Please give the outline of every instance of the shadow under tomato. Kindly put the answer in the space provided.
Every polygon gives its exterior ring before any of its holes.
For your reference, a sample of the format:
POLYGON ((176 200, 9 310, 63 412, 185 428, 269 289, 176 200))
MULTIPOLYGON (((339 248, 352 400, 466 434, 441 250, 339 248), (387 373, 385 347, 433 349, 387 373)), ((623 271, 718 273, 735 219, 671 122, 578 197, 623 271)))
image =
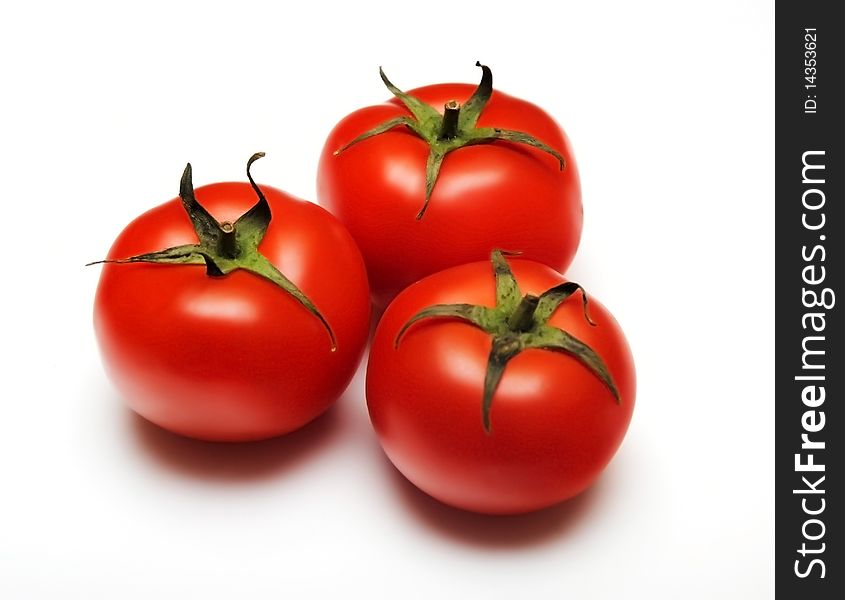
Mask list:
POLYGON ((383 462, 399 499, 409 511, 419 518, 428 529, 435 531, 446 538, 484 548, 509 548, 535 546, 551 542, 565 536, 587 517, 601 496, 600 484, 595 485, 574 498, 557 505, 527 514, 498 516, 478 514, 451 507, 433 498, 420 490, 404 477, 385 457, 383 462))
POLYGON ((130 431, 142 450, 160 466, 198 479, 237 483, 245 483, 275 476, 291 471, 329 446, 342 428, 338 407, 334 405, 325 413, 300 429, 280 437, 256 442, 210 442, 191 439, 174 434, 157 426, 131 411, 127 410, 130 431))
POLYGON ((371 344, 379 322, 387 308, 386 306, 380 306, 374 303, 371 303, 371 311, 369 327, 368 344, 371 344))

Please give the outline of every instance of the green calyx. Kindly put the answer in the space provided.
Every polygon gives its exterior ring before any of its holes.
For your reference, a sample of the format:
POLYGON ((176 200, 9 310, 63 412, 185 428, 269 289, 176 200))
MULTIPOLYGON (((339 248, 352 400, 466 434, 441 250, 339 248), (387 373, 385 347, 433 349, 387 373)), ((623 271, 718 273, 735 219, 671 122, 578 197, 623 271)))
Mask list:
POLYGON ((450 152, 468 145, 490 143, 499 140, 529 145, 548 153, 557 159, 562 171, 565 166, 564 157, 556 150, 539 140, 524 132, 492 127, 477 127, 477 122, 492 93, 492 72, 488 67, 477 62, 483 73, 481 81, 469 100, 462 106, 454 99, 446 103, 442 115, 433 107, 402 91, 390 82, 380 67, 381 79, 392 94, 398 98, 410 112, 412 116, 400 116, 384 122, 358 136, 334 152, 337 156, 351 146, 366 139, 386 132, 398 126, 404 126, 428 143, 430 149, 426 166, 425 202, 416 216, 417 220, 421 219, 426 211, 444 158, 450 152))
POLYGON ((336 338, 328 322, 309 298, 268 260, 258 249, 271 220, 271 213, 268 201, 251 175, 250 168, 255 161, 263 157, 265 153, 256 153, 247 162, 247 177, 258 198, 256 204, 234 222, 218 222, 196 199, 192 182, 192 168, 188 162, 181 179, 179 196, 198 237, 198 243, 176 246, 123 259, 105 260, 93 262, 88 265, 104 263, 145 263, 191 265, 205 265, 208 277, 223 277, 239 269, 243 269, 270 281, 294 298, 322 324, 330 337, 332 353, 336 350, 336 338))
POLYGON ((581 292, 585 319, 591 325, 595 326, 588 313, 588 301, 585 290, 575 282, 567 282, 551 288, 538 296, 527 294, 523 296, 502 251, 494 250, 491 255, 496 285, 496 307, 466 304, 439 304, 423 309, 411 318, 398 333, 395 342, 397 349, 408 329, 420 320, 431 318, 444 318, 461 320, 484 331, 492 336, 492 346, 487 363, 482 402, 482 425, 487 434, 492 433, 490 413, 494 394, 508 362, 524 350, 533 348, 566 353, 577 360, 604 383, 618 403, 622 401, 607 367, 599 355, 587 345, 562 329, 549 325, 548 321, 559 306, 577 291, 581 292))

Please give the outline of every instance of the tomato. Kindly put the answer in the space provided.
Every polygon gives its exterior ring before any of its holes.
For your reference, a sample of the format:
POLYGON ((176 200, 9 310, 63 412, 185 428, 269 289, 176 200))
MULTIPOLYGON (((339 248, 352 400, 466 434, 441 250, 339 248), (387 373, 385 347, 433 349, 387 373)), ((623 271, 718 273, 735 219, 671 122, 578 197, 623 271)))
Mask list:
POLYGON ((367 401, 371 419, 384 451, 396 468, 421 490, 447 504, 479 513, 510 514, 538 510, 575 496, 592 484, 613 457, 629 425, 635 400, 635 374, 632 356, 622 330, 606 308, 591 298, 588 306, 578 298, 584 291, 548 267, 534 261, 512 260, 512 272, 500 253, 494 253, 496 284, 488 261, 450 268, 417 282, 398 295, 385 311, 372 342, 366 382, 367 401))
POLYGON ((522 252, 523 256, 564 272, 573 258, 581 238, 582 210, 578 170, 568 138, 559 125, 537 105, 492 89, 492 76, 486 66, 480 87, 463 84, 433 84, 404 94, 383 78, 396 97, 385 103, 357 110, 342 120, 329 134, 319 163, 318 200, 346 225, 364 254, 375 304, 382 307, 404 287, 423 277, 451 266, 485 259, 495 247, 522 252), (451 138, 441 139, 440 131, 456 120, 457 133, 451 138), (391 125, 379 134, 379 124, 391 125))
POLYGON ((370 301, 364 263, 355 243, 343 226, 324 209, 268 186, 236 182, 207 185, 193 191, 188 168, 183 179, 182 200, 196 193, 191 212, 177 197, 137 217, 120 234, 107 256, 114 261, 104 265, 95 298, 94 323, 103 361, 110 378, 131 409, 159 426, 184 436, 215 441, 257 440, 282 434, 302 426, 326 410, 346 388, 359 363, 367 339, 370 301), (214 245, 228 229, 237 232, 236 251, 215 256, 215 264, 207 264, 205 254, 216 252, 214 245), (199 232, 212 240, 203 249, 197 245, 199 232))

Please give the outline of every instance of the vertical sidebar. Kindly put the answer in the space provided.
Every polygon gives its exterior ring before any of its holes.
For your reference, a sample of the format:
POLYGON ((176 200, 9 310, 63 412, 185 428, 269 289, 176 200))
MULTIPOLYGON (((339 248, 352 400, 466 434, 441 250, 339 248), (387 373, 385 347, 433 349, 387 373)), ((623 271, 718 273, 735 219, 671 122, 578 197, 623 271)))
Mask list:
POLYGON ((834 17, 834 3, 790 1, 776 4, 776 198, 776 300, 775 396, 776 416, 776 589, 778 598, 833 599, 845 588, 845 536, 842 532, 842 502, 843 474, 841 466, 845 458, 845 431, 842 406, 845 363, 842 350, 845 333, 842 316, 842 241, 845 231, 841 207, 843 170, 841 112, 845 107, 841 92, 845 23, 834 17))

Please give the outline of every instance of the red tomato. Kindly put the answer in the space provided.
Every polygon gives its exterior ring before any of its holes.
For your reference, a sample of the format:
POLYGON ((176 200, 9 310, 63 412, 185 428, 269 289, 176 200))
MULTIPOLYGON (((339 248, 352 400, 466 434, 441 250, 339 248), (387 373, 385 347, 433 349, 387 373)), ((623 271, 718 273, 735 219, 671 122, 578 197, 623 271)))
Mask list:
MULTIPOLYGON (((579 297, 569 297, 553 311, 547 325, 567 332, 591 348, 601 360, 616 391, 571 354, 533 347, 524 349, 506 362, 501 379, 492 394, 486 430, 483 400, 492 335, 457 318, 422 319, 407 327, 397 348, 396 338, 414 315, 433 305, 457 303, 493 307, 497 301, 489 262, 476 262, 439 272, 407 288, 388 307, 379 324, 372 345, 367 374, 367 400, 373 426, 390 461, 416 486, 444 503, 467 510, 491 514, 513 514, 543 508, 575 496, 593 483, 615 454, 628 427, 635 401, 635 374, 632 356, 622 330, 606 308, 591 298, 589 312, 595 326, 587 322, 579 297)), ((531 261, 513 260, 513 273, 523 292, 537 294, 566 281, 549 267, 531 261)), ((539 334, 530 329, 528 343, 539 334)))
MULTIPOLYGON (((564 272, 575 255, 582 229, 582 207, 578 171, 570 143, 561 127, 543 110, 527 101, 494 90, 477 123, 478 128, 502 128, 527 133, 558 151, 565 160, 563 171, 554 155, 528 145, 500 140, 457 148, 445 155, 423 217, 416 218, 426 200, 426 165, 430 144, 401 125, 352 145, 335 156, 335 152, 361 134, 390 119, 411 114, 398 98, 351 113, 335 127, 326 141, 318 167, 318 200, 344 223, 358 243, 367 265, 375 305, 384 307, 401 289, 425 276, 449 267, 485 259, 495 247, 522 252, 523 256, 564 272)), ((475 87, 467 84, 436 84, 412 90, 409 94, 443 113, 445 103, 454 100, 465 106, 475 87)))
MULTIPOLYGON (((305 294, 321 313, 336 338, 336 352, 325 326, 296 299, 272 282, 244 269, 212 278, 201 265, 159 264, 105 264, 96 295, 94 317, 96 332, 106 370, 129 406, 143 417, 171 431, 194 438, 225 441, 257 440, 285 433, 304 425, 327 409, 345 389, 357 367, 367 338, 370 303, 364 263, 354 242, 343 226, 324 209, 268 186, 261 186, 273 215, 258 250, 305 294)), ((122 231, 108 254, 113 260, 198 241, 191 221, 177 197, 139 216, 122 231)), ((233 222, 256 203, 256 193, 248 183, 218 183, 196 189, 196 199, 220 222, 233 222)))

